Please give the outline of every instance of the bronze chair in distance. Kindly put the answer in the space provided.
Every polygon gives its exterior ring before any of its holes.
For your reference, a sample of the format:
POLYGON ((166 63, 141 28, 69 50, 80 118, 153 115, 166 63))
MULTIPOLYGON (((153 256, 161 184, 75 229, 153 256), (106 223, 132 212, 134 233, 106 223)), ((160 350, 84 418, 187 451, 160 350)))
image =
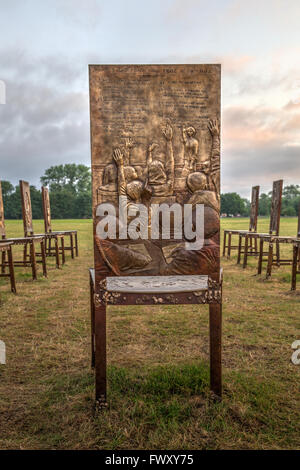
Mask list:
MULTIPOLYGON (((240 233, 239 238, 239 243, 237 263, 238 265, 240 263, 242 250, 242 239, 245 238, 244 247, 244 251, 243 268, 246 268, 247 264, 248 256, 255 256, 259 255, 258 266, 258 274, 262 273, 261 272, 261 264, 263 260, 263 255, 268 255, 268 252, 263 252, 263 244, 265 239, 271 235, 279 236, 280 217, 281 207, 282 192, 283 180, 279 180, 274 182, 273 181, 272 201, 270 219, 269 229, 269 233, 257 233, 250 232, 240 233), (259 241, 259 251, 254 253, 249 250, 249 240, 255 240, 259 241)), ((278 264, 280 259, 279 244, 276 247, 276 264, 278 264)))
MULTIPOLYGON (((23 260, 13 260, 13 266, 18 267, 31 267, 32 271, 32 276, 33 280, 37 280, 37 262, 41 262, 43 269, 43 274, 46 278, 47 274, 44 237, 41 236, 37 237, 28 237, 6 238, 6 232, 4 216, 4 211, 2 195, 1 182, 0 183, 0 237, 3 243, 11 242, 13 246, 23 246, 23 260), (35 245, 39 243, 40 244, 41 252, 41 261, 37 261, 36 256, 36 250, 35 245), (29 248, 29 256, 25 258, 24 254, 26 249, 29 248)), ((1 274, 6 274, 6 267, 10 268, 10 256, 9 251, 3 249, 1 259, 1 274), (6 260, 6 253, 8 256, 8 260, 6 260)))
MULTIPOLYGON (((45 253, 47 257, 46 246, 47 241, 49 238, 54 239, 55 247, 56 268, 60 268, 60 259, 59 255, 61 252, 62 258, 62 264, 66 263, 65 262, 64 239, 64 234, 49 234, 45 233, 41 234, 34 234, 32 216, 32 210, 30 192, 30 188, 29 183, 22 180, 19 180, 22 204, 22 211, 24 230, 24 234, 25 238, 30 237, 34 238, 42 237, 44 241, 45 247, 45 253), (61 243, 61 247, 59 247, 59 239, 61 243)), ((24 249, 24 259, 28 258, 27 250, 27 246, 25 244, 24 249)), ((41 253, 37 253, 37 257, 43 254, 41 253)))
MULTIPOLYGON (((241 230, 233 229, 235 230, 227 229, 224 230, 223 253, 224 257, 226 253, 226 247, 227 249, 227 258, 229 259, 231 255, 231 251, 239 248, 239 245, 232 245, 232 235, 238 235, 241 233, 253 232, 257 232, 257 222, 258 212, 259 198, 259 194, 260 186, 253 186, 251 194, 251 204, 249 226, 249 230, 241 230), (227 237, 228 235, 228 244, 226 244, 227 237)), ((257 241, 258 240, 254 239, 254 246, 252 246, 252 239, 249 248, 250 252, 257 252, 257 241)), ((242 254, 242 246, 239 253, 242 254)))
MULTIPOLYGON (((274 243, 276 248, 280 244, 288 244, 293 245, 293 256, 289 259, 279 258, 277 266, 284 265, 292 265, 292 278, 294 277, 294 281, 292 279, 292 287, 295 281, 296 283, 297 265, 299 270, 300 266, 300 262, 296 260, 299 258, 299 254, 300 230, 300 203, 299 205, 298 212, 298 216, 297 233, 295 237, 291 236, 274 236, 264 237, 262 241, 261 252, 263 252, 263 243, 266 242, 269 244, 269 247, 267 263, 266 276, 267 280, 271 276, 272 270, 272 266, 275 264, 273 259, 274 243), (295 265, 296 267, 296 273, 295 270, 295 265)), ((258 270, 260 275, 262 267, 262 254, 260 253, 258 270)))
MULTIPOLYGON (((64 251, 70 251, 72 259, 74 259, 74 251, 78 257, 78 243, 77 230, 71 230, 53 231, 52 228, 51 215, 50 202, 49 191, 47 187, 42 186, 42 198, 43 208, 44 222, 45 232, 47 235, 61 235, 70 237, 70 245, 68 246, 64 245, 64 251)), ((46 252, 47 256, 52 256, 55 249, 56 248, 51 246, 51 242, 52 238, 49 236, 47 240, 48 242, 46 248, 46 252)))

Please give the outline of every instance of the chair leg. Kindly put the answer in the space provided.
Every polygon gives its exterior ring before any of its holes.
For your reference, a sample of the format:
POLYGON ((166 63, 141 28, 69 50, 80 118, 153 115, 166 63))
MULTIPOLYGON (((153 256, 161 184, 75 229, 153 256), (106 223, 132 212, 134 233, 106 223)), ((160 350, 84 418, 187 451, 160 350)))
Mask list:
POLYGON ((224 233, 223 248, 223 257, 225 256, 226 248, 226 243, 227 233, 224 229, 224 233))
POLYGON ((263 254, 263 250, 264 240, 262 239, 260 239, 259 248, 259 256, 258 263, 257 274, 260 275, 262 271, 262 264, 263 254))
POLYGON ((228 241, 227 254, 227 258, 230 259, 231 253, 231 244, 232 234, 233 233, 229 232, 228 237, 228 241))
POLYGON ((294 245, 293 248, 293 252, 292 271, 292 275, 291 286, 291 290, 295 290, 296 288, 296 283, 297 269, 297 265, 298 249, 297 245, 294 245))
POLYGON ((76 257, 80 256, 79 255, 78 240, 78 235, 76 231, 75 233, 75 245, 76 257))
POLYGON ((11 291, 14 293, 16 293, 16 287, 14 270, 13 259, 12 251, 11 246, 10 249, 8 251, 8 255, 9 271, 10 277, 11 291))
POLYGON ((255 236, 254 243, 255 255, 257 255, 258 250, 258 246, 257 239, 255 236))
POLYGON ((268 258, 267 267, 266 278, 267 280, 270 276, 271 277, 273 261, 273 242, 271 242, 269 243, 268 258))
POLYGON ((244 267, 245 269, 247 265, 248 249, 248 237, 246 234, 245 238, 244 251, 243 269, 244 267))
POLYGON ((279 268, 280 266, 280 245, 277 241, 276 243, 276 263, 279 268))
POLYGON ((65 252, 64 237, 61 237, 61 245, 62 259, 62 263, 64 266, 65 262, 65 252))
POLYGON ((51 243, 52 241, 50 236, 48 240, 48 245, 46 253, 47 256, 47 253, 50 257, 51 253, 51 247, 52 243, 51 243))
POLYGON ((40 244, 41 250, 42 264, 43 272, 43 276, 46 277, 47 277, 47 273, 46 258, 46 247, 47 240, 43 240, 40 244))
MULTIPOLYGON (((23 259, 24 265, 26 265, 27 257, 27 243, 25 243, 23 251, 23 259)), ((29 255, 31 258, 31 253, 29 255)))
POLYGON ((1 263, 1 273, 4 274, 5 274, 5 270, 6 266, 5 267, 6 257, 6 252, 4 251, 2 252, 1 263))
MULTIPOLYGON (((32 276, 33 280, 36 280, 37 278, 37 271, 36 258, 35 245, 33 241, 31 241, 30 244, 30 259, 32 270, 32 276)), ((26 250, 27 252, 27 247, 26 250)))
POLYGON ((74 259, 74 244, 73 235, 74 234, 70 233, 70 240, 71 254, 71 258, 74 259))
POLYGON ((241 257, 242 241, 242 237, 240 233, 239 236, 238 250, 237 263, 238 264, 240 264, 241 257))
POLYGON ((95 315, 94 294, 94 288, 92 279, 90 277, 90 301, 91 321, 91 368, 95 368, 95 315))
POLYGON ((221 349, 222 319, 222 304, 209 304, 209 317, 210 339, 210 388, 212 392, 221 398, 222 396, 222 369, 221 358, 222 354, 221 349))
POLYGON ((55 251, 56 263, 56 267, 58 270, 60 266, 59 251, 58 239, 59 238, 55 237, 55 251))
POLYGON ((106 397, 107 396, 106 385, 107 380, 106 375, 106 305, 97 305, 96 303, 95 308, 95 362, 96 396, 96 408, 102 408, 107 406, 106 397))

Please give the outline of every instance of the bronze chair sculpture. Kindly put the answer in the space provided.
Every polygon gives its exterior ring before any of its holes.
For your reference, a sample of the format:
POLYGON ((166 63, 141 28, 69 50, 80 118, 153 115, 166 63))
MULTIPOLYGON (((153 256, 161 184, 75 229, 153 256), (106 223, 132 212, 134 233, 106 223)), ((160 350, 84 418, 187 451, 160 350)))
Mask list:
POLYGON ((221 361, 222 279, 220 268, 219 215, 220 187, 220 65, 135 65, 119 66, 91 65, 89 69, 90 84, 91 139, 92 161, 94 237, 94 269, 90 269, 92 364, 95 368, 96 388, 96 403, 100 408, 106 406, 106 309, 108 305, 141 305, 208 304, 210 325, 210 389, 220 398, 222 394, 221 361), (189 240, 195 240, 195 233, 187 234, 176 218, 175 212, 188 206, 187 221, 196 225, 198 206, 204 215, 203 240, 192 249, 189 240), (164 219, 166 213, 174 210, 173 217, 164 219), (133 218, 134 213, 140 213, 139 221, 133 218), (168 222, 169 232, 163 223, 168 222), (158 206, 163 211, 157 214, 158 206))
POLYGON ((261 242, 259 261, 258 272, 260 275, 262 268, 263 254, 263 244, 264 242, 268 243, 268 253, 266 275, 267 280, 270 276, 271 278, 272 268, 273 265, 279 266, 284 265, 294 265, 294 255, 289 259, 282 258, 281 256, 277 256, 275 260, 273 255, 274 251, 274 244, 276 248, 276 253, 280 253, 279 248, 279 244, 291 244, 296 245, 300 238, 300 205, 299 207, 298 214, 298 218, 297 233, 295 237, 291 236, 274 236, 272 235, 264 237, 262 243, 261 242))
MULTIPOLYGON (((10 242, 17 246, 23 246, 23 260, 13 260, 13 266, 20 267, 31 267, 33 280, 37 280, 37 269, 36 250, 35 245, 40 243, 41 255, 41 259, 43 270, 43 274, 46 278, 47 275, 44 237, 28 237, 6 238, 6 233, 4 215, 4 209, 3 204, 1 182, 0 183, 0 236, 3 242, 10 242), (27 254, 27 249, 29 249, 29 256, 25 257, 25 251, 27 254)), ((5 274, 6 267, 10 267, 11 262, 9 252, 3 249, 1 260, 1 273, 5 274), (6 261, 6 254, 8 254, 8 261, 6 261)))
MULTIPOLYGON (((251 204, 249 226, 249 230, 234 230, 228 229, 224 230, 223 249, 223 257, 226 253, 226 247, 227 249, 227 258, 229 259, 231 255, 231 251, 235 249, 239 250, 239 245, 232 245, 232 235, 239 235, 240 233, 253 232, 257 232, 258 204, 259 206, 259 192, 260 186, 253 186, 251 194, 251 204), (225 243, 228 235, 228 244, 225 243)), ((249 250, 251 254, 257 253, 257 240, 255 237, 254 241, 254 245, 252 247, 252 238, 250 242, 249 250)), ((241 246, 239 251, 241 256, 243 252, 241 246)))
MULTIPOLYGON (((263 255, 268 255, 268 253, 263 251, 263 244, 266 239, 272 235, 279 236, 280 218, 281 206, 282 192, 283 180, 273 181, 272 201, 270 219, 269 229, 269 233, 255 233, 247 232, 239 234, 239 241, 238 256, 237 263, 240 263, 242 248, 242 238, 245 237, 244 247, 244 251, 243 268, 246 268, 248 256, 252 254, 249 251, 249 242, 251 239, 259 241, 259 249, 258 270, 258 274, 262 273, 261 272, 261 264, 263 260, 263 255)), ((276 250, 276 263, 278 263, 280 258, 279 245, 277 245, 276 250)))
POLYGON ((70 251, 72 259, 74 259, 74 251, 78 257, 78 243, 77 230, 52 231, 51 215, 50 202, 49 191, 47 187, 42 186, 42 196, 43 210, 44 220, 45 234, 50 235, 47 239, 48 243, 46 247, 46 256, 52 256, 54 251, 56 257, 56 247, 51 247, 51 242, 52 238, 51 235, 61 235, 70 237, 70 245, 68 246, 64 245, 64 251, 70 251))
MULTIPOLYGON (((29 183, 22 180, 19 181, 20 187, 21 196, 22 204, 22 211, 24 231, 24 236, 36 238, 37 237, 43 237, 45 244, 45 253, 47 256, 46 247, 46 243, 49 238, 53 239, 55 244, 55 249, 56 267, 59 268, 60 266, 60 261, 59 252, 62 256, 62 264, 66 263, 65 262, 64 239, 64 234, 34 234, 32 216, 32 212, 30 192, 30 188, 29 183), (59 241, 61 242, 61 246, 59 248, 59 241)), ((24 250, 24 259, 28 259, 27 248, 25 245, 24 250)), ((37 253, 36 254, 41 257, 42 253, 37 253)))

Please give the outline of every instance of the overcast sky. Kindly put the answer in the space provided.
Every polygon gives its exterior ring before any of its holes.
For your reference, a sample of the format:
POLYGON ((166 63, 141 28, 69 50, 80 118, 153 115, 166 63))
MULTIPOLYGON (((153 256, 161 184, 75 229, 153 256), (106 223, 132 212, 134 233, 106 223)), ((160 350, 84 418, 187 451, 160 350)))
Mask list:
POLYGON ((300 183, 300 0, 99 0, 0 0, 0 79, 6 83, 6 104, 0 104, 0 179, 11 180, 15 185, 21 178, 39 186, 39 178, 49 166, 69 162, 90 164, 88 74, 88 63, 222 63, 222 192, 236 191, 249 198, 251 185, 260 184, 262 191, 269 191, 273 179, 283 178, 285 184, 300 183))

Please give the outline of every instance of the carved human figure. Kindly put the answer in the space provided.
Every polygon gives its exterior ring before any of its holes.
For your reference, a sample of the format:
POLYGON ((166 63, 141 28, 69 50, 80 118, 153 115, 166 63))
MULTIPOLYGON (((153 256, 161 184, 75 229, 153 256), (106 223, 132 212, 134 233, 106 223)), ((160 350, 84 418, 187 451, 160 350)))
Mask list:
POLYGON ((182 135, 184 146, 184 166, 182 172, 183 176, 187 176, 190 172, 195 171, 196 167, 196 161, 198 153, 199 144, 197 139, 195 138, 196 130, 192 125, 186 128, 184 127, 182 131, 182 135))
POLYGON ((147 173, 149 186, 151 187, 153 196, 168 196, 173 194, 174 188, 174 160, 172 143, 173 133, 171 126, 168 121, 162 129, 162 135, 164 136, 166 143, 166 154, 161 158, 164 158, 164 163, 158 159, 153 159, 153 152, 159 145, 153 142, 148 148, 147 163, 147 173))
MULTIPOLYGON (((119 232, 126 225, 132 221, 141 210, 139 204, 147 205, 151 195, 151 191, 147 186, 147 184, 138 179, 127 182, 125 174, 124 159, 124 155, 120 149, 116 148, 113 154, 114 160, 116 164, 118 172, 118 180, 119 212, 116 218, 116 227, 119 232)), ((127 271, 130 269, 140 269, 147 265, 152 260, 148 255, 144 255, 128 247, 122 246, 110 240, 102 240, 96 234, 96 243, 100 251, 109 264, 113 271, 118 274, 123 271, 127 271)), ((142 232, 146 231, 148 235, 149 228, 148 211, 147 216, 139 218, 140 225, 138 229, 142 232)))
POLYGON ((168 264, 161 265, 160 274, 164 275, 179 274, 210 274, 217 273, 219 264, 219 242, 218 238, 219 234, 219 203, 215 192, 208 189, 208 185, 206 175, 200 172, 194 172, 187 177, 187 185, 191 193, 186 203, 192 205, 192 225, 196 227, 196 204, 204 204, 204 246, 199 250, 188 250, 183 246, 177 248, 171 253, 172 261, 168 264))

